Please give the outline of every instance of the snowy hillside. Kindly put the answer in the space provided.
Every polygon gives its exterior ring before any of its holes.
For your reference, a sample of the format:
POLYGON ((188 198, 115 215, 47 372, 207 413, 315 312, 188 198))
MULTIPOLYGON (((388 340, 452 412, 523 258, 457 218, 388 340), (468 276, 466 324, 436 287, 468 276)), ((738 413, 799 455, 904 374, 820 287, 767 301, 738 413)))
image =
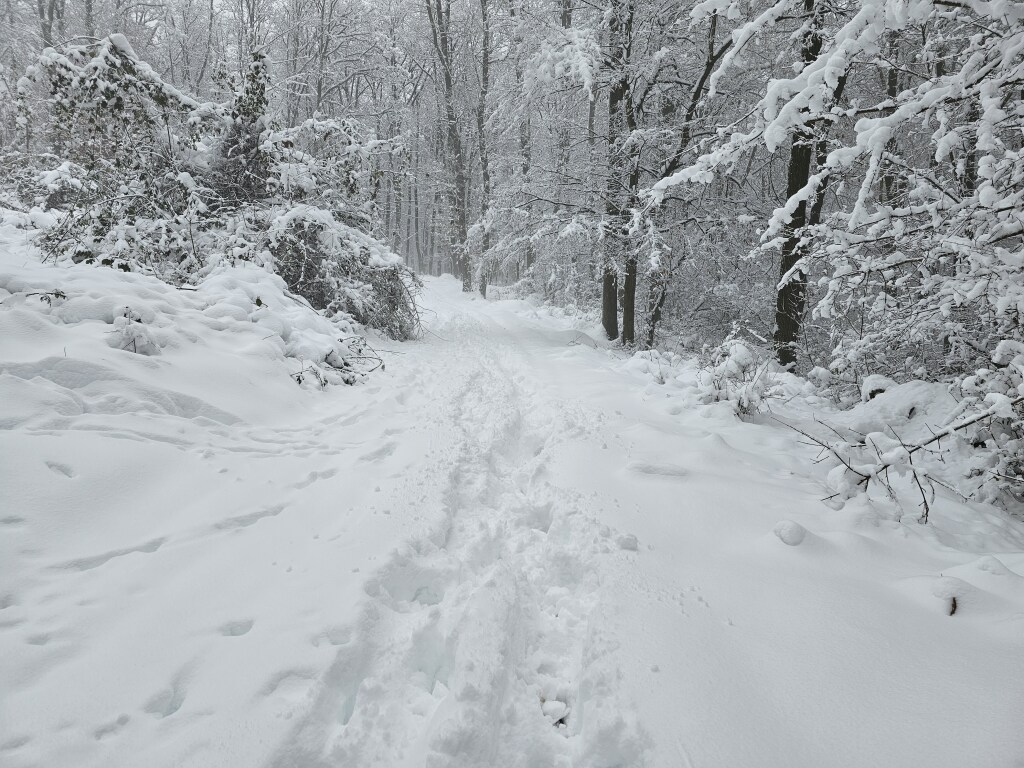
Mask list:
MULTIPOLYGON (((257 268, 224 269, 188 291, 115 269, 39 265, 19 229, 0 232, 0 765, 12 768, 248 768, 252 766, 688 768, 1010 768, 1024 759, 1024 523, 996 507, 963 503, 940 488, 927 526, 877 493, 821 502, 835 490, 801 434, 773 422, 741 422, 729 402, 708 403, 694 360, 629 356, 601 340, 600 329, 524 301, 484 301, 449 277, 428 279, 423 297, 427 330, 418 342, 373 341, 386 365, 348 386, 320 386, 317 376, 344 377, 324 360, 349 356, 352 330, 328 321, 286 293, 280 280, 257 268)), ((809 422, 808 396, 791 398, 781 416, 809 422)), ((868 424, 886 404, 884 394, 847 418, 868 424)))

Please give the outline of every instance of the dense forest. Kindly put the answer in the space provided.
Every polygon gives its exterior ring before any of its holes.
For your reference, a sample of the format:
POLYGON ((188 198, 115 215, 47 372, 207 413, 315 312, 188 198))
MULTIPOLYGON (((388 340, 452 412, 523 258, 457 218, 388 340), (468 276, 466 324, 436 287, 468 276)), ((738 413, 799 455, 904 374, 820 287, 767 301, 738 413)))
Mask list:
POLYGON ((400 339, 415 335, 414 274, 456 273, 467 291, 496 286, 577 311, 599 311, 606 336, 634 349, 695 350, 723 360, 742 347, 742 375, 773 359, 842 398, 874 377, 947 383, 975 428, 969 441, 995 449, 998 462, 975 470, 1004 492, 1019 482, 1024 379, 1024 4, 932 0, 637 3, 511 0, 430 0, 374 4, 336 0, 93 2, 4 0, 0 124, 7 206, 48 211, 45 253, 187 281, 218 258, 264 262, 322 311, 347 313, 400 339))

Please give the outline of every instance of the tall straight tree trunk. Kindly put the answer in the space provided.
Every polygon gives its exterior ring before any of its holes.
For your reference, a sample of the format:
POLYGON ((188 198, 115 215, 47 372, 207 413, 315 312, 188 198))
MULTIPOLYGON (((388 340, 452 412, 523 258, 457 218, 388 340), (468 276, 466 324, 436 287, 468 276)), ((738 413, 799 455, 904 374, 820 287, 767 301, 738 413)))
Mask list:
POLYGON ((447 160, 451 170, 450 193, 453 223, 449 241, 456 270, 461 273, 464 292, 472 290, 472 275, 467 244, 468 223, 467 206, 467 177, 456 102, 454 65, 455 48, 451 27, 451 0, 426 0, 434 47, 437 54, 442 76, 443 101, 447 160))
POLYGON ((44 48, 48 48, 53 46, 53 27, 58 6, 57 0, 37 0, 37 9, 40 26, 40 31, 44 48))
MULTIPOLYGON (((603 240, 602 287, 602 325, 609 339, 619 338, 617 307, 618 270, 621 264, 627 271, 624 288, 629 287, 635 292, 636 263, 627 253, 628 224, 630 197, 628 190, 632 183, 632 172, 629 167, 627 143, 631 129, 631 110, 627 67, 630 51, 629 41, 633 15, 632 0, 611 0, 609 19, 609 52, 607 62, 611 79, 608 99, 607 180, 605 207, 606 229, 603 240), (628 271, 632 260, 632 274, 628 271)), ((632 316, 627 321, 631 342, 633 330, 632 316)), ((632 296, 629 307, 632 313, 632 296)))
POLYGON ((486 111, 489 86, 490 45, 491 41, 488 0, 480 0, 482 28, 481 55, 481 82, 477 110, 477 129, 481 171, 480 217, 482 229, 482 237, 480 261, 480 294, 486 298, 487 270, 485 260, 490 247, 490 236, 488 218, 491 194, 491 185, 486 125, 487 121, 486 111))
MULTIPOLYGON (((800 336, 806 305, 807 275, 803 269, 795 269, 805 254, 805 248, 802 244, 804 229, 809 223, 807 201, 801 201, 792 215, 788 228, 788 235, 782 247, 780 274, 780 286, 777 293, 775 328, 773 341, 780 364, 788 368, 796 364, 796 344, 800 336)), ((787 174, 787 199, 791 198, 806 185, 810 177, 815 140, 813 129, 803 125, 794 132, 787 174)), ((816 17, 805 34, 802 46, 802 59, 805 65, 815 60, 821 51, 822 43, 816 17)), ((808 17, 815 13, 815 0, 804 0, 804 9, 808 17)))
POLYGON ((617 295, 617 275, 614 269, 606 268, 602 276, 602 325, 608 338, 614 341, 618 336, 617 295))
MULTIPOLYGON (((522 194, 525 198, 525 190, 532 164, 531 141, 531 126, 528 112, 524 110, 519 116, 518 137, 520 160, 520 181, 522 194)), ((521 20, 521 10, 517 5, 518 0, 509 0, 509 14, 515 28, 513 35, 513 43, 515 50, 514 73, 517 93, 523 93, 525 77, 523 65, 520 57, 523 41, 522 33, 519 27, 521 20)), ((528 271, 534 265, 535 257, 532 240, 527 237, 525 247, 525 267, 528 271)), ((532 206, 530 202, 525 200, 520 204, 527 213, 528 225, 532 206)))
POLYGON ((93 39, 96 35, 95 19, 94 8, 94 4, 93 0, 85 0, 84 5, 85 16, 84 20, 86 36, 93 39))
POLYGON ((622 344, 633 344, 635 340, 635 304, 637 277, 637 259, 630 253, 626 256, 624 273, 622 303, 622 344))
POLYGON ((403 255, 408 265, 412 266, 413 229, 412 228, 412 207, 413 203, 412 190, 412 177, 407 173, 406 175, 403 193, 405 197, 405 203, 403 207, 404 216, 401 225, 404 231, 402 236, 403 244, 403 255))
POLYGON ((433 276, 439 274, 437 264, 439 254, 437 252, 437 212, 440 200, 440 192, 435 188, 433 198, 431 204, 427 244, 426 252, 430 261, 430 272, 433 276))
POLYGON ((411 205, 411 210, 413 217, 413 233, 418 271, 423 272, 425 268, 424 261, 425 252, 419 191, 421 146, 421 133, 420 106, 418 102, 415 109, 416 121, 416 140, 413 144, 413 176, 410 183, 411 205))
MULTIPOLYGON (((569 125, 565 124, 558 132, 557 172, 561 178, 571 161, 571 130, 569 125)), ((563 29, 567 30, 571 28, 573 15, 573 0, 560 0, 559 4, 560 10, 560 24, 563 29)), ((556 212, 560 207, 561 201, 557 201, 556 206, 556 212)))
POLYGON ((406 176, 404 158, 399 161, 399 172, 397 177, 393 177, 392 183, 394 188, 395 201, 394 224, 393 235, 398 249, 398 253, 404 255, 403 230, 403 226, 402 222, 404 189, 403 180, 406 176))

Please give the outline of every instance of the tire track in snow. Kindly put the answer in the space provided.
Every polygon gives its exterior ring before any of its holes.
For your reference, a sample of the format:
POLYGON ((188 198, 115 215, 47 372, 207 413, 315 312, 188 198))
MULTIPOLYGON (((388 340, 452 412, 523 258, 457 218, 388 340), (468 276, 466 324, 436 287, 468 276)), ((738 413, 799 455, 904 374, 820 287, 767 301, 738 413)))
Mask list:
POLYGON ((579 431, 573 411, 530 390, 518 349, 478 325, 457 317, 446 329, 458 358, 439 361, 437 374, 455 383, 445 418, 457 428, 458 446, 450 462, 443 520, 434 530, 403 545, 366 585, 367 599, 360 619, 321 682, 317 701, 272 762, 278 766, 382 766, 567 768, 571 766, 642 766, 646 739, 616 699, 617 671, 603 665, 608 649, 599 624, 599 557, 615 548, 608 532, 586 515, 576 495, 553 484, 547 475, 550 447, 579 431))

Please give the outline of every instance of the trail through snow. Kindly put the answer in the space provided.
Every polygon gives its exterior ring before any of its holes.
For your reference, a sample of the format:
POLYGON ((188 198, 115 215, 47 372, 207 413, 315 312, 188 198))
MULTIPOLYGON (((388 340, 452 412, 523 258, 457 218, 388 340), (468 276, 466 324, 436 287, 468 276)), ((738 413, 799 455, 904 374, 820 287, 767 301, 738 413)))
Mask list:
POLYGON ((364 585, 368 598, 350 641, 333 662, 312 711, 278 753, 279 765, 568 766, 590 754, 599 764, 626 765, 642 756, 643 737, 616 697, 616 681, 599 663, 601 635, 588 620, 597 600, 599 555, 616 550, 609 531, 584 512, 587 501, 576 492, 552 482, 549 466, 553 447, 588 433, 579 409, 536 392, 530 379, 530 352, 509 330, 488 317, 458 313, 437 326, 447 353, 423 361, 403 400, 411 413, 436 414, 431 433, 444 436, 431 449, 443 456, 436 471, 444 477, 436 497, 441 512, 402 546, 364 585), (444 381, 441 392, 428 383, 444 381))
POLYGON ((199 369, 109 351, 128 371, 121 383, 79 361, 6 354, 0 381, 32 417, 5 420, 2 431, 4 510, 0 526, 0 766, 18 766, 506 767, 992 767, 1024 765, 1024 538, 1019 527, 994 518, 934 515, 934 526, 901 523, 863 499, 835 511, 822 505, 823 487, 805 468, 811 455, 793 435, 688 406, 684 396, 651 383, 583 330, 521 302, 489 302, 462 294, 454 279, 428 280, 429 334, 420 342, 385 347, 388 368, 360 386, 312 393, 278 381, 257 354, 232 360, 211 354, 199 369), (962 610, 950 617, 942 590, 959 579, 962 610), (158 392, 174 393, 175 408, 145 406, 158 392))

